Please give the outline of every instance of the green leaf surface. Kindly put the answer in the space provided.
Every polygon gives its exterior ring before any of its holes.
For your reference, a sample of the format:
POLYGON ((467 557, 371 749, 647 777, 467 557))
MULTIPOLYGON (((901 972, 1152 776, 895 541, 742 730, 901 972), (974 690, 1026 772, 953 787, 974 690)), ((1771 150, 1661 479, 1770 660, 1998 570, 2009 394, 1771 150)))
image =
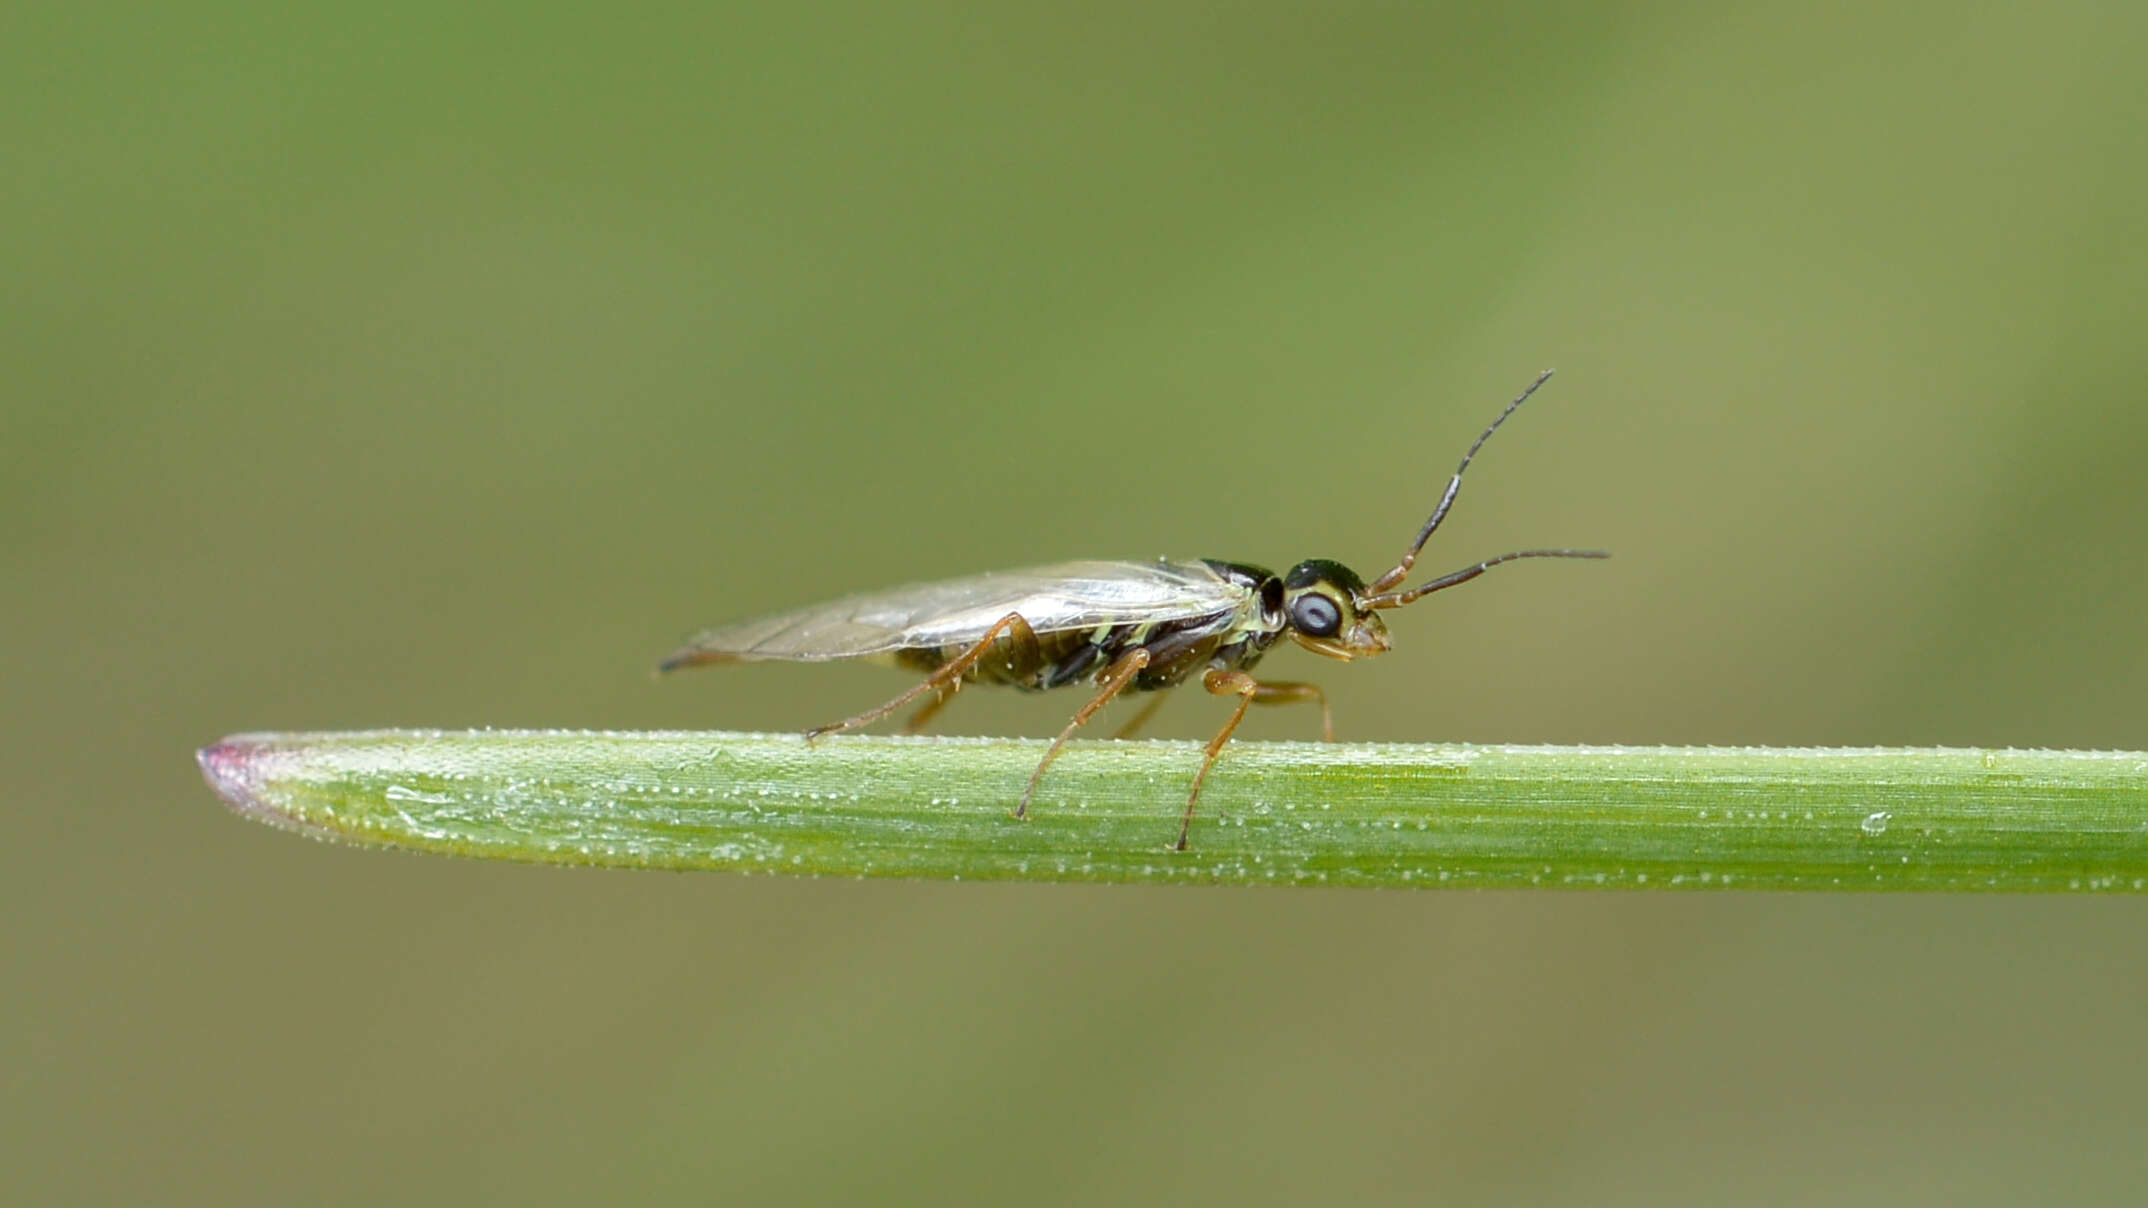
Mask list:
POLYGON ((1200 747, 1188 742, 1075 742, 1048 773, 1026 823, 1009 814, 1045 745, 1035 740, 834 736, 810 745, 797 736, 717 732, 377 731, 235 736, 198 753, 208 783, 240 814, 326 839, 509 861, 840 876, 1255 885, 1561 887, 2136 892, 2148 887, 2148 753, 1992 750, 1568 747, 1240 742, 1227 749, 1203 795, 1188 852, 1170 850, 1200 747))

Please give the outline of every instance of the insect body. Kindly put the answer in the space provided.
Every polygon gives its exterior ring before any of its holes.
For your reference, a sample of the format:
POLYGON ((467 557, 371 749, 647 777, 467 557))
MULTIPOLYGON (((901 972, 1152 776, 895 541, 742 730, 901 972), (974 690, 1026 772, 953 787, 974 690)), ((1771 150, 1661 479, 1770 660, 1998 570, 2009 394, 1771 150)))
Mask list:
MULTIPOLYGON (((1392 642, 1380 613, 1474 578, 1501 562, 1540 557, 1603 558, 1601 550, 1537 549, 1505 553, 1404 590, 1399 587, 1455 501, 1464 472, 1490 435, 1551 375, 1547 370, 1509 404, 1466 452, 1437 506, 1399 563, 1368 584, 1340 563, 1314 558, 1280 576, 1256 566, 1222 561, 1077 562, 894 588, 704 631, 659 664, 661 669, 746 660, 824 661, 863 658, 925 674, 918 685, 878 708, 807 733, 808 738, 872 723, 929 694, 908 728, 918 730, 967 682, 1000 683, 1035 692, 1086 682, 1096 690, 1047 749, 1014 813, 1022 819, 1047 767, 1078 728, 1121 692, 1162 692, 1197 676, 1209 694, 1238 697, 1236 708, 1209 744, 1191 786, 1175 847, 1184 851, 1204 778, 1251 704, 1319 703, 1325 737, 1333 741, 1332 723, 1324 693, 1315 684, 1256 680, 1250 671, 1284 636, 1319 654, 1344 660, 1387 652, 1392 642)), ((1162 701, 1160 694, 1119 732, 1122 737, 1139 728, 1162 701)))

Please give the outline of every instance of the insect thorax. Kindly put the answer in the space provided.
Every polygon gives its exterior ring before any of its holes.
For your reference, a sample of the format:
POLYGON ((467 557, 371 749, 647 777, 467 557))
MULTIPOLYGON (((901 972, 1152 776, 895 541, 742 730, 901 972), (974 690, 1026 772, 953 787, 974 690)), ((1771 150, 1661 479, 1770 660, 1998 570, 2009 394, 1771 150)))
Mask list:
POLYGON ((1172 688, 1193 674, 1210 669, 1251 669, 1284 632, 1283 585, 1276 575, 1262 567, 1210 559, 1203 561, 1220 576, 1246 592, 1241 605, 1233 610, 1166 623, 1140 640, 1150 653, 1150 662, 1132 686, 1142 690, 1172 688))

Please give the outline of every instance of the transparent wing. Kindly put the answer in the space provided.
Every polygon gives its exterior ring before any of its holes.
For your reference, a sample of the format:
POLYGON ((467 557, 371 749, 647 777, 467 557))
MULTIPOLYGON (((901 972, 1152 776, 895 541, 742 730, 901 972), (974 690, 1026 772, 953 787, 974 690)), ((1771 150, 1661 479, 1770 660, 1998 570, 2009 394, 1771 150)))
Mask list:
POLYGON ((892 588, 710 629, 698 634, 661 664, 662 669, 715 661, 780 659, 818 661, 863 657, 905 649, 956 646, 975 642, 1008 613, 1019 613, 1037 634, 1205 615, 1244 606, 1250 593, 1199 562, 1098 562, 1075 562, 892 588))

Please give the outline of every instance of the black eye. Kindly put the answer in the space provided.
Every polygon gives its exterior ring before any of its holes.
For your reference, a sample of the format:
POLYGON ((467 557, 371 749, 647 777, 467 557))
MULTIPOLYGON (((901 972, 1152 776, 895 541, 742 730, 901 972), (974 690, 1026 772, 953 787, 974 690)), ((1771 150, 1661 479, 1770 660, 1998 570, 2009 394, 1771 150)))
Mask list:
POLYGON ((1334 600, 1316 593, 1307 593, 1299 597, 1291 606, 1292 624, 1299 631, 1309 636, 1318 637, 1332 636, 1338 631, 1341 620, 1340 609, 1334 600))

